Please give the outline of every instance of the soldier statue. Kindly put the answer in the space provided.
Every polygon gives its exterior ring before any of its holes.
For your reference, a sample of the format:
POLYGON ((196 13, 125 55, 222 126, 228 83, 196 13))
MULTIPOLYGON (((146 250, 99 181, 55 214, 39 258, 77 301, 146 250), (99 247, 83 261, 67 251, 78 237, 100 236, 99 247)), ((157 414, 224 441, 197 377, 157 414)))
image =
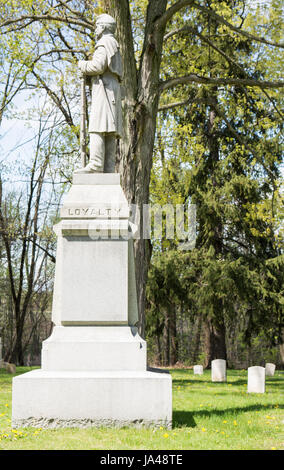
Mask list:
POLYGON ((83 74, 91 79, 91 106, 89 120, 90 152, 89 163, 83 168, 76 170, 76 173, 87 173, 100 172, 111 173, 115 172, 116 139, 121 137, 122 131, 121 86, 122 74, 122 61, 118 43, 114 36, 116 25, 115 21, 109 14, 101 14, 96 21, 96 28, 95 33, 98 40, 95 47, 95 51, 92 60, 85 61, 80 59, 78 66, 83 74))

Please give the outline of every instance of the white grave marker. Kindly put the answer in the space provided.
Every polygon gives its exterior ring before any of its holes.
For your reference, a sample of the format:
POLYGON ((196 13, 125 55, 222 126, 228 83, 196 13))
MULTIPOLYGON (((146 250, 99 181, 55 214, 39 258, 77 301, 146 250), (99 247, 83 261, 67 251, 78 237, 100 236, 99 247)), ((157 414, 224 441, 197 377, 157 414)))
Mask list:
POLYGON ((211 362, 211 378, 212 382, 226 382, 226 360, 222 359, 216 359, 211 362))
POLYGON ((266 363, 265 368, 265 375, 268 376, 274 376, 275 371, 276 367, 275 364, 271 363, 266 363))
POLYGON ((203 366, 201 365, 196 365, 193 367, 193 371, 195 375, 203 375, 203 366))
POLYGON ((250 393, 264 393, 265 391, 265 368, 260 366, 254 366, 248 368, 248 377, 247 392, 250 393))

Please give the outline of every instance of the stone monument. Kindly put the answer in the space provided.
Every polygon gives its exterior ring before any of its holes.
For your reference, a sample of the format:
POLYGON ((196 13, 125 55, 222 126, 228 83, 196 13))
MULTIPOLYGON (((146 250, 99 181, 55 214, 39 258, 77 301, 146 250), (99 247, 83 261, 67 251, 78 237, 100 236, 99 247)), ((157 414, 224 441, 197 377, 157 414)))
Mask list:
POLYGON ((265 375, 268 376, 274 376, 275 371, 276 367, 276 365, 272 363, 266 363, 265 366, 265 375))
POLYGON ((265 368, 260 366, 253 366, 248 368, 248 373, 247 392, 250 393, 265 393, 265 368))
POLYGON ((195 365, 193 368, 194 375, 203 375, 203 366, 201 365, 195 365))
POLYGON ((170 373, 147 368, 146 343, 137 333, 138 314, 133 245, 129 220, 129 207, 120 184, 120 175, 114 172, 113 138, 119 137, 120 94, 117 88, 120 82, 120 63, 119 48, 113 36, 115 21, 106 14, 98 18, 97 31, 99 42, 92 61, 79 62, 79 67, 91 76, 93 86, 92 95, 94 100, 101 99, 100 114, 96 116, 97 109, 91 107, 90 132, 97 135, 90 142, 90 162, 73 175, 73 183, 61 209, 61 220, 54 228, 57 238, 57 251, 52 313, 53 331, 50 337, 42 343, 42 368, 13 378, 12 427, 74 427, 142 425, 172 427, 172 386, 170 373), (98 127, 97 119, 110 127, 98 127), (116 121, 111 125, 111 115, 118 116, 116 121))
POLYGON ((226 377, 226 360, 220 359, 216 359, 212 361, 211 362, 211 378, 212 382, 226 382, 227 378, 226 377))

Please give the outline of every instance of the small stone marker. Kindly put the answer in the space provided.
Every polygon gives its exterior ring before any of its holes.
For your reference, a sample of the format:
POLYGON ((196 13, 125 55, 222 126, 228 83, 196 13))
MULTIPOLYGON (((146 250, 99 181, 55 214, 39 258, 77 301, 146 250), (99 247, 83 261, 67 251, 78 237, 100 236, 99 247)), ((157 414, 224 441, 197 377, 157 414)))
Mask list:
POLYGON ((193 367, 193 371, 195 375, 203 375, 203 366, 201 365, 196 365, 193 367))
POLYGON ((247 392, 250 393, 264 393, 265 391, 265 368, 260 366, 254 366, 248 368, 248 377, 247 392))
POLYGON ((265 368, 265 375, 268 376, 274 376, 274 373, 276 368, 275 364, 271 363, 266 363, 265 368))
POLYGON ((211 378, 212 382, 226 382, 227 378, 226 377, 226 360, 222 359, 216 359, 211 362, 211 378))

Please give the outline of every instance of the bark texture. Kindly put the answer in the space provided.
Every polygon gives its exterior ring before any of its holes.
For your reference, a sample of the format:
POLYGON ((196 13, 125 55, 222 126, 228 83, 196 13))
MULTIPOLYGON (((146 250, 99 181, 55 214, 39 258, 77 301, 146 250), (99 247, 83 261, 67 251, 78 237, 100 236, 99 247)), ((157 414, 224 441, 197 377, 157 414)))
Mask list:
POLYGON ((124 73, 125 100, 123 104, 124 122, 124 128, 123 137, 120 142, 119 151, 119 169, 122 176, 122 185, 129 203, 138 205, 140 209, 140 239, 136 240, 135 245, 136 274, 139 315, 139 328, 141 336, 145 336, 145 290, 147 275, 151 254, 150 240, 143 240, 143 204, 149 204, 149 189, 152 160, 159 100, 159 80, 163 41, 166 23, 158 24, 157 20, 166 12, 167 0, 149 0, 146 18, 144 42, 140 62, 136 64, 134 53, 130 11, 128 0, 107 1, 105 5, 106 11, 116 19, 117 25, 117 37, 120 44, 123 59, 124 73))

